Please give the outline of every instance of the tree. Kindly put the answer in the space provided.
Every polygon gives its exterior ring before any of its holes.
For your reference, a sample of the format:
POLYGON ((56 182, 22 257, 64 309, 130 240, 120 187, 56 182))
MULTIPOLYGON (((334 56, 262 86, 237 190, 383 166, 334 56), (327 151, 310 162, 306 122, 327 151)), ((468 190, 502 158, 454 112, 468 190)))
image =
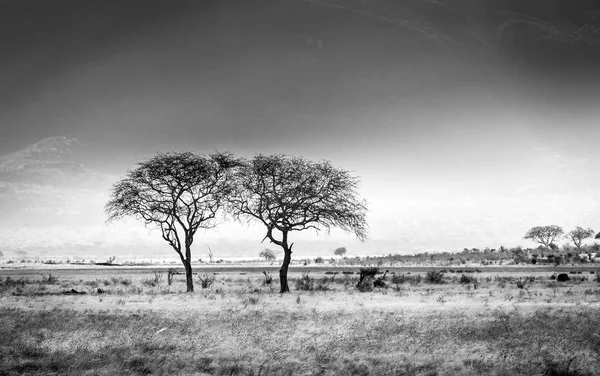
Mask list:
POLYGON ((284 155, 257 155, 251 161, 246 161, 238 173, 237 192, 231 200, 234 216, 240 220, 257 221, 266 227, 266 239, 283 249, 284 257, 279 273, 281 293, 289 292, 287 276, 294 243, 290 243, 290 232, 311 229, 329 231, 331 227, 336 227, 348 232, 354 233, 359 240, 364 241, 367 236, 366 213, 367 209, 365 201, 358 198, 357 187, 359 180, 346 171, 335 167, 328 161, 318 162, 309 161, 303 158, 284 155))
POLYGON ((579 226, 576 226, 573 230, 568 233, 565 237, 571 239, 578 250, 582 249, 581 248, 581 245, 584 240, 593 236, 594 236, 594 230, 590 228, 585 229, 579 226))
MULTIPOLYGON (((552 245, 556 239, 556 238, 564 234, 564 230, 560 226, 554 225, 547 226, 537 226, 532 228, 525 234, 524 239, 531 240, 541 245, 545 248, 549 248, 551 243, 552 245)), ((543 252, 542 255, 543 258, 543 252)))
POLYGON ((214 153, 207 157, 188 152, 161 154, 140 163, 136 169, 128 171, 125 178, 114 184, 110 193, 110 198, 105 207, 109 222, 127 217, 132 217, 143 222, 146 226, 160 229, 162 237, 178 254, 185 268, 186 276, 187 292, 193 292, 193 284, 191 262, 191 247, 198 228, 208 229, 216 226, 219 214, 226 206, 228 196, 232 190, 233 170, 240 163, 228 153, 214 153))
POLYGON ((595 239, 600 239, 600 232, 598 232, 595 237, 595 239))
POLYGON ((272 261, 276 259, 276 256, 272 249, 265 248, 264 250, 260 252, 259 256, 265 258, 265 261, 272 261))
POLYGON ((211 263, 213 263, 213 258, 214 256, 212 251, 210 247, 208 247, 208 254, 210 262, 211 263))
POLYGON ((347 253, 347 249, 344 247, 340 247, 334 250, 334 255, 342 257, 343 256, 347 253))

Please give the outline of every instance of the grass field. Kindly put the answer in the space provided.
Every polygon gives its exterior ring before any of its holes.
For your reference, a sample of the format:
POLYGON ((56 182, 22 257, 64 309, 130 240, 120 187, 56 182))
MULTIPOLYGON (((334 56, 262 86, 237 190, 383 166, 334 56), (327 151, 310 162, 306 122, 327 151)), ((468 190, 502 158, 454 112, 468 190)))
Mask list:
POLYGON ((426 271, 398 268, 384 278, 388 288, 367 288, 363 293, 356 288, 358 275, 325 275, 330 268, 311 268, 308 276, 299 269, 292 271, 291 294, 279 295, 277 278, 268 286, 260 268, 247 267, 243 269, 199 271, 198 276, 216 277, 212 285, 202 289, 199 278, 195 277, 196 293, 186 295, 183 275, 176 275, 170 287, 160 269, 120 269, 117 274, 109 269, 21 270, 0 269, 0 375, 82 374, 97 375, 177 374, 202 375, 595 375, 600 371, 600 286, 597 275, 583 269, 566 283, 550 279, 552 272, 539 268, 502 270, 481 268, 480 273, 445 273, 441 279, 428 278, 426 271), (73 290, 87 294, 64 293, 73 290))

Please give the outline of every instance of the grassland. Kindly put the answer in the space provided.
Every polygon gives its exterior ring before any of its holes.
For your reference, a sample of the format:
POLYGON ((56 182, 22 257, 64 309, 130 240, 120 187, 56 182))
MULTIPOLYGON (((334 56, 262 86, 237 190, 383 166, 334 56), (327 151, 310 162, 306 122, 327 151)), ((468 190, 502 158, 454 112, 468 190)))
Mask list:
POLYGON ((195 375, 567 375, 595 375, 600 369, 600 286, 597 275, 588 271, 573 275, 570 282, 556 282, 547 271, 533 268, 501 273, 483 268, 481 273, 445 273, 441 279, 432 279, 424 272, 396 272, 385 277, 387 288, 368 288, 363 293, 356 288, 357 275, 325 275, 325 269, 313 268, 305 279, 299 270, 292 273, 292 294, 279 295, 276 279, 268 286, 261 269, 248 268, 244 271, 218 271, 213 284, 204 289, 196 276, 196 294, 186 294, 183 276, 177 275, 171 286, 166 283, 166 276, 152 270, 110 277, 106 271, 65 272, 37 270, 38 275, 8 276, 6 270, 0 284, 0 375, 82 374, 99 375, 178 374, 195 375))

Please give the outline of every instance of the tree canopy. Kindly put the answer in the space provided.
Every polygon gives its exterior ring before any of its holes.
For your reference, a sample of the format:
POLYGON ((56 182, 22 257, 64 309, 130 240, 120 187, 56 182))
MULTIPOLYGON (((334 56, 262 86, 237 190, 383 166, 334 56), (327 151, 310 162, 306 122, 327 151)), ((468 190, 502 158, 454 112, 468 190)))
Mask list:
POLYGON ((273 250, 266 248, 260 252, 259 255, 260 257, 265 258, 265 261, 272 261, 276 259, 276 256, 273 250))
POLYGON ((132 217, 160 230, 163 239, 176 251, 185 267, 188 293, 193 291, 191 264, 191 246, 198 228, 208 229, 217 226, 220 211, 226 207, 228 197, 232 191, 233 169, 240 163, 228 153, 213 153, 207 157, 188 152, 160 154, 140 163, 136 169, 128 171, 125 178, 114 184, 111 191, 109 200, 105 207, 109 222, 127 217, 132 217))
POLYGON ((564 234, 564 230, 560 226, 554 225, 550 225, 546 226, 537 226, 532 228, 525 234, 524 239, 531 240, 541 245, 546 248, 550 247, 558 237, 564 234))
POLYGON ((566 235, 566 237, 572 240, 577 249, 580 249, 581 247, 582 242, 586 239, 591 237, 594 236, 594 230, 590 228, 585 229, 579 226, 576 226, 575 228, 566 235))
POLYGON ((267 227, 265 238, 284 249, 284 259, 280 272, 281 292, 290 291, 287 282, 287 269, 291 259, 293 243, 289 243, 290 232, 312 229, 318 232, 322 230, 330 231, 333 226, 348 232, 354 233, 359 240, 364 241, 367 237, 366 202, 358 198, 357 186, 360 180, 345 170, 337 168, 327 161, 315 162, 299 157, 283 155, 263 155, 259 154, 250 161, 246 161, 238 176, 238 189, 231 200, 235 216, 239 219, 257 221, 267 227))
POLYGON ((334 250, 334 255, 340 256, 344 256, 347 252, 347 249, 344 247, 339 247, 334 250))

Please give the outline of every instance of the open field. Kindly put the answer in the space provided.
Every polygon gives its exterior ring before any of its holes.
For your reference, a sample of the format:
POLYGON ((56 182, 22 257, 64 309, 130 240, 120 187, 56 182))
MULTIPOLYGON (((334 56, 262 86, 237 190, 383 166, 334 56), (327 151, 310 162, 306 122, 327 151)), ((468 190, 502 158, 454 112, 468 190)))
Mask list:
POLYGON ((600 367, 600 288, 595 268, 574 267, 496 268, 459 268, 465 273, 445 273, 440 280, 428 279, 427 272, 435 268, 391 268, 385 279, 388 288, 367 288, 364 293, 356 289, 358 275, 343 275, 341 271, 359 271, 355 268, 316 267, 291 269, 291 294, 279 295, 275 267, 269 268, 274 276, 271 286, 264 283, 263 267, 196 268, 199 277, 216 274, 212 286, 203 289, 197 276, 194 294, 185 294, 184 276, 176 275, 171 286, 166 283, 166 268, 124 268, 0 269, 0 374, 124 374, 350 375, 595 375, 600 367), (564 283, 549 278, 554 272, 580 272, 564 283))

